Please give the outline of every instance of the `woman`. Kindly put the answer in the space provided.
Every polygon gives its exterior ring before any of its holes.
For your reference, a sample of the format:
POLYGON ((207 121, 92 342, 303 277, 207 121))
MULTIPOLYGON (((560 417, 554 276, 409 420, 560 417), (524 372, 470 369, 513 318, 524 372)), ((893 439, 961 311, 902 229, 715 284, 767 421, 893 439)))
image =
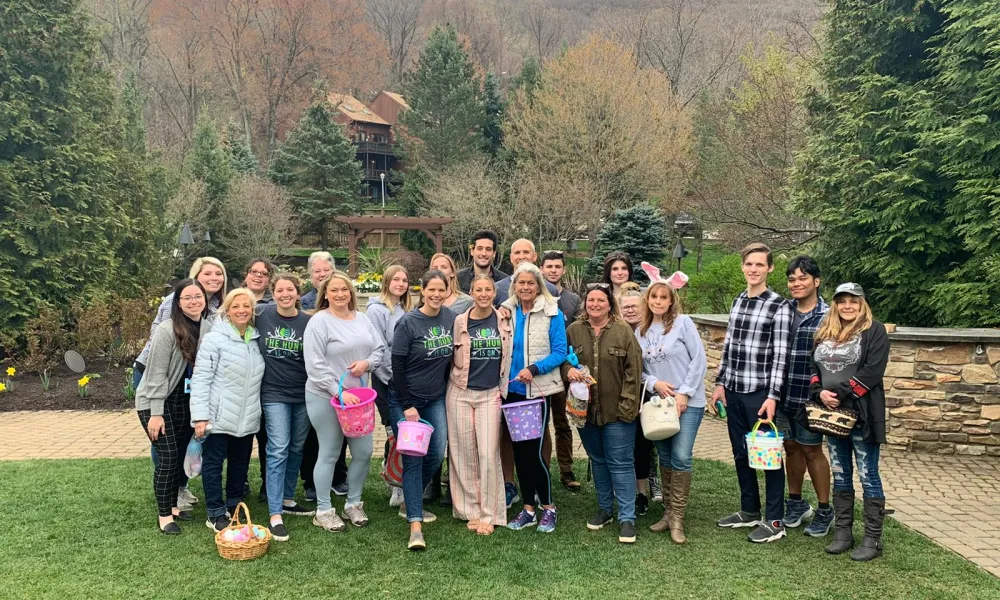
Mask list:
POLYGON ((196 280, 189 278, 179 282, 171 293, 171 316, 159 324, 152 337, 146 376, 139 383, 135 399, 139 419, 160 459, 154 463, 153 485, 159 514, 159 528, 164 534, 175 535, 182 533, 174 519, 191 520, 192 516, 178 507, 178 491, 182 484, 183 456, 192 434, 189 405, 190 378, 202 334, 207 332, 210 326, 206 314, 206 299, 204 289, 196 280))
MULTIPOLYGON (((381 365, 374 373, 373 386, 377 393, 376 401, 382 425, 386 427, 390 426, 390 419, 388 402, 389 391, 392 386, 391 353, 394 329, 400 318, 412 308, 412 300, 409 293, 409 281, 405 268, 399 265, 391 265, 383 273, 379 295, 370 298, 367 305, 366 313, 386 346, 386 356, 381 365)), ((391 486, 390 506, 396 507, 401 505, 403 501, 402 488, 391 486)), ((384 451, 384 459, 388 458, 388 439, 384 451)))
POLYGON ((426 455, 421 457, 403 455, 403 487, 404 501, 399 514, 408 520, 410 532, 407 548, 411 550, 422 550, 427 547, 422 531, 422 523, 435 521, 437 516, 423 510, 423 492, 441 465, 447 443, 447 425, 445 409, 445 399, 448 377, 454 350, 453 334, 455 314, 442 304, 449 291, 448 279, 442 272, 433 270, 426 273, 421 281, 422 304, 418 309, 407 313, 399 320, 393 333, 392 354, 392 386, 389 397, 390 419, 394 434, 398 436, 398 423, 404 419, 410 421, 425 420, 434 428, 426 455))
POLYGON ((511 328, 509 319, 503 319, 493 305, 496 289, 491 275, 474 275, 470 288, 475 305, 456 317, 454 328, 454 356, 446 399, 449 452, 449 487, 453 502, 453 515, 458 519, 467 521, 468 529, 480 535, 490 535, 495 527, 506 525, 506 507, 500 453, 501 395, 507 388, 511 356, 503 354, 503 348, 510 346, 511 328))
POLYGON ((250 260, 247 264, 245 269, 244 286, 251 291, 257 304, 273 304, 274 300, 272 290, 272 285, 271 276, 274 271, 274 267, 270 260, 262 257, 258 257, 250 260))
MULTIPOLYGON (((227 292, 227 277, 225 267, 218 259, 206 256, 196 259, 190 268, 188 277, 195 279, 201 284, 207 298, 206 316, 212 318, 222 302, 227 292)), ((133 365, 133 386, 137 391, 148 361, 152 343, 152 338, 160 324, 171 316, 175 292, 171 292, 161 302, 151 326, 149 339, 133 365)), ((186 476, 182 471, 177 503, 182 510, 189 510, 198 502, 198 498, 188 490, 186 476)), ((154 465, 158 462, 156 447, 152 445, 151 452, 154 465)))
POLYGON ((442 253, 437 253, 432 256, 429 266, 429 270, 437 270, 444 274, 448 280, 448 291, 442 306, 448 307, 451 311, 457 315, 465 312, 474 304, 471 296, 462 292, 458 285, 457 278, 458 267, 450 255, 442 253))
MULTIPOLYGON (((643 380, 647 393, 664 397, 673 396, 679 417, 680 431, 670 438, 653 442, 659 455, 664 508, 663 518, 649 528, 658 533, 669 529, 674 542, 680 544, 686 541, 683 525, 692 479, 692 458, 694 442, 703 417, 706 400, 704 382, 707 366, 705 350, 695 325, 689 316, 683 314, 678 292, 664 281, 653 281, 647 289, 642 302, 642 321, 636 334, 642 355, 643 380)), ((637 429, 637 435, 642 435, 641 429, 637 429)))
MULTIPOLYGON (((341 532, 347 528, 333 507, 330 496, 335 466, 345 441, 345 437, 330 399, 337 398, 346 405, 359 403, 359 399, 351 393, 340 396, 340 379, 345 373, 343 388, 353 388, 370 381, 370 374, 381 365, 386 347, 375 327, 365 314, 357 310, 357 295, 349 275, 335 270, 319 287, 317 309, 307 326, 304 340, 306 368, 308 379, 305 390, 308 416, 317 433, 319 452, 313 475, 317 493, 317 511, 312 523, 328 531, 341 532)), ((373 435, 368 436, 346 438, 352 456, 348 469, 348 491, 343 513, 355 527, 364 527, 370 522, 363 509, 362 492, 369 470, 373 446, 373 435)))
MULTIPOLYGON (((650 500, 650 486, 656 480, 650 481, 653 471, 652 466, 653 442, 645 438, 642 432, 640 423, 636 419, 636 430, 634 454, 634 464, 637 491, 636 502, 636 516, 643 516, 647 513, 650 500)), ((642 316, 640 304, 642 297, 639 284, 633 281, 627 281, 620 287, 620 294, 617 298, 623 320, 635 331, 639 327, 642 316)), ((659 500, 663 501, 661 492, 659 500)))
POLYGON ((843 283, 835 289, 832 309, 828 312, 814 336, 815 344, 811 393, 813 400, 821 402, 829 409, 850 408, 858 411, 858 419, 848 438, 827 436, 834 483, 835 532, 832 543, 825 548, 826 553, 840 554, 854 547, 853 531, 854 499, 852 452, 863 491, 864 539, 850 557, 857 561, 868 561, 880 556, 883 550, 881 539, 885 515, 892 511, 885 511, 885 497, 878 469, 881 444, 886 442, 886 413, 883 377, 887 366, 890 346, 885 326, 874 319, 861 286, 854 283, 843 283))
POLYGON ((284 273, 274 277, 273 289, 274 305, 258 306, 255 323, 259 333, 258 342, 265 366, 261 389, 261 400, 266 432, 266 493, 270 519, 269 526, 275 541, 286 541, 290 538, 283 522, 283 514, 309 516, 316 512, 297 504, 294 499, 303 449, 310 426, 305 404, 305 387, 307 380, 303 349, 303 337, 311 316, 299 309, 301 287, 296 275, 284 273))
POLYGON ((543 435, 536 439, 512 442, 515 467, 521 488, 520 496, 524 504, 518 516, 507 525, 509 529, 518 530, 537 525, 540 532, 547 533, 554 532, 556 525, 556 508, 552 501, 551 482, 548 462, 543 459, 543 442, 546 437, 550 412, 550 397, 564 390, 559 367, 565 360, 567 353, 565 320, 555 300, 546 289, 540 269, 529 261, 523 261, 512 274, 511 295, 502 306, 511 311, 514 323, 512 340, 503 351, 511 357, 509 373, 517 374, 508 384, 502 404, 508 404, 538 398, 543 400, 543 435), (536 520, 534 499, 536 495, 542 510, 541 518, 536 520))
POLYGON ((254 436, 260 426, 260 385, 264 371, 264 362, 256 341, 259 334, 253 326, 255 303, 252 292, 244 288, 238 288, 228 293, 220 309, 222 316, 205 335, 199 348, 191 382, 191 416, 195 438, 204 439, 202 473, 208 519, 205 525, 217 532, 229 525, 229 517, 245 494, 248 471, 254 436), (225 498, 223 498, 222 474, 224 461, 228 461, 225 498))
POLYGON ((639 326, 642 318, 641 309, 642 292, 639 284, 633 281, 628 281, 620 286, 620 292, 617 297, 622 318, 635 331, 639 326))
POLYGON ((602 282, 611 286, 612 291, 616 299, 620 296, 622 286, 627 282, 634 281, 633 264, 628 254, 618 251, 614 251, 607 255, 603 263, 602 282))
MULTIPOLYGON (((619 543, 635 543, 635 498, 634 449, 636 430, 635 421, 639 411, 641 366, 639 347, 632 329, 620 318, 611 286, 602 283, 588 285, 584 314, 567 329, 567 337, 580 361, 597 379, 597 383, 590 386, 590 399, 585 426, 578 429, 581 440, 591 461, 599 509, 598 513, 588 521, 587 529, 598 530, 613 520, 612 499, 618 499, 619 543)), ((590 381, 580 369, 564 365, 566 377, 570 382, 590 381)))

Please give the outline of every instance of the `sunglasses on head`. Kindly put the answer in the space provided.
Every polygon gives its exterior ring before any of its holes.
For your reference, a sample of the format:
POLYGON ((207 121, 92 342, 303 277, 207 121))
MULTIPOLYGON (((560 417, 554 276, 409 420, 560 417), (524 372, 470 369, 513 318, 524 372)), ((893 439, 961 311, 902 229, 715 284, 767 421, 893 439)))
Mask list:
POLYGON ((592 283, 588 284, 586 289, 589 291, 596 289, 600 289, 606 291, 610 289, 610 284, 604 283, 592 283))

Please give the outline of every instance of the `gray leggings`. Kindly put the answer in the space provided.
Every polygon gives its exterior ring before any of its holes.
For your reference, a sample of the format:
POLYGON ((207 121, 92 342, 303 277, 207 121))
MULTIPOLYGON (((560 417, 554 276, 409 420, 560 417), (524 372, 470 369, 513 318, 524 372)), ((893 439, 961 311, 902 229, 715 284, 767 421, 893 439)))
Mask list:
MULTIPOLYGON (((334 474, 335 464, 339 457, 345 439, 336 414, 328 398, 306 392, 306 407, 309 418, 317 434, 319 451, 313 474, 317 497, 317 510, 324 511, 332 508, 330 495, 334 474)), ((351 456, 347 476, 348 488, 347 505, 360 503, 365 481, 368 475, 373 451, 373 438, 371 434, 360 438, 346 438, 351 456)))

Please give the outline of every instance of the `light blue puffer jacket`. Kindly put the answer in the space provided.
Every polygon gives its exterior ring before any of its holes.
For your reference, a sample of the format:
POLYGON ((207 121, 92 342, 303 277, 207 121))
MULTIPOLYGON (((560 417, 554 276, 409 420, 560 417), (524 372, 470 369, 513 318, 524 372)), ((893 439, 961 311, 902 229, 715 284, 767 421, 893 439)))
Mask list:
POLYGON ((209 421, 212 425, 211 434, 223 433, 239 437, 254 434, 258 431, 261 417, 260 386, 264 371, 264 361, 256 340, 260 335, 254 328, 248 341, 244 341, 231 323, 225 318, 218 320, 210 332, 202 337, 191 381, 191 398, 190 403, 192 424, 197 421, 209 421))

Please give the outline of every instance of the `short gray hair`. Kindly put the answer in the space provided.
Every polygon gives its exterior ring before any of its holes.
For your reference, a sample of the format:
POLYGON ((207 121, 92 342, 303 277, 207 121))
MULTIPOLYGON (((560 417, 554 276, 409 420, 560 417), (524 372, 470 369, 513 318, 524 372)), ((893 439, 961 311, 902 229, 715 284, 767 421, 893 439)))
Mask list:
POLYGON ((328 251, 317 251, 310 254, 307 265, 307 269, 311 275, 314 265, 317 260, 323 260, 329 263, 332 269, 336 269, 334 258, 328 251))
POLYGON ((539 294, 544 297, 547 302, 555 303, 556 301, 549 291, 545 283, 541 270, 534 264, 528 261, 524 261, 517 267, 511 277, 511 288, 513 289, 517 281, 520 274, 529 273, 534 278, 539 289, 539 294))

